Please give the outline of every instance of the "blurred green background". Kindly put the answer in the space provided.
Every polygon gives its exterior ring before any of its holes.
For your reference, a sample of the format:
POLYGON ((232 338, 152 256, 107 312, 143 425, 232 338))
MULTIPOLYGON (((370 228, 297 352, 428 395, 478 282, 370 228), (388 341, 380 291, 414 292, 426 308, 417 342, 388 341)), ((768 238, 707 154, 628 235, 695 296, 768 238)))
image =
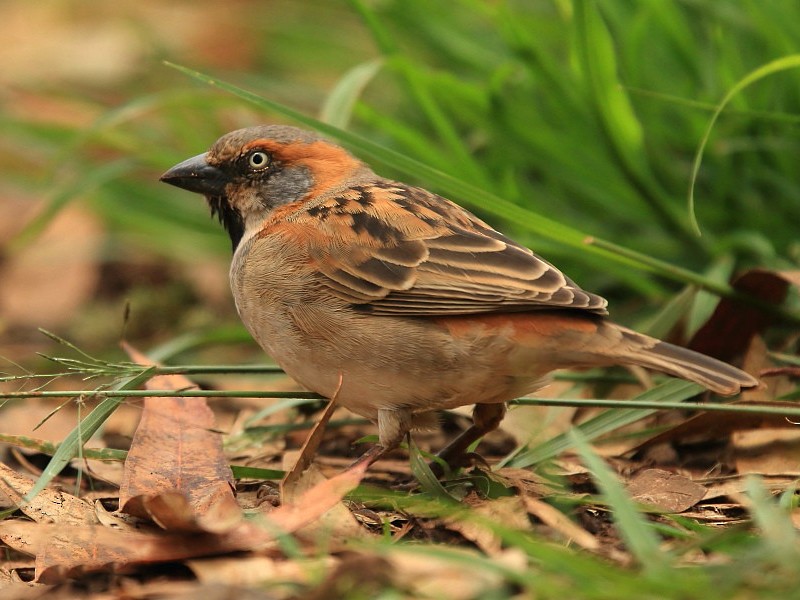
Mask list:
MULTIPOLYGON (((352 131, 524 208, 530 218, 503 219, 497 206, 451 196, 558 265, 578 283, 609 298, 614 320, 637 325, 678 294, 685 282, 563 243, 534 214, 722 282, 745 267, 798 268, 800 79, 795 52, 800 45, 800 4, 792 0, 722 2, 718 0, 560 0, 431 2, 426 0, 169 2, 149 1, 104 3, 6 0, 0 8, 5 41, 0 50, 0 170, 0 355, 19 362, 46 343, 35 328, 51 328, 89 351, 108 352, 122 334, 145 345, 237 322, 227 288, 228 240, 198 198, 158 183, 158 175, 177 161, 203 151, 219 136, 232 128, 285 120, 163 65, 164 59, 211 74, 304 113, 352 131), (710 133, 696 184, 696 214, 703 236, 693 233, 687 200, 695 154, 717 104, 752 72, 775 61, 775 70, 733 96, 710 133)), ((377 172, 446 192, 422 171, 374 162, 377 172)))

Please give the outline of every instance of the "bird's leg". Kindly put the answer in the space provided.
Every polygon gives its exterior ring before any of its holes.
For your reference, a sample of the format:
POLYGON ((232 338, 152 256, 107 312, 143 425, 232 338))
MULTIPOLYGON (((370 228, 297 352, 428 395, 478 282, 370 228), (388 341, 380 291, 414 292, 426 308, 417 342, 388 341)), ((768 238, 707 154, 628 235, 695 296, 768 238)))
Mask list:
POLYGON ((368 467, 391 450, 397 447, 410 430, 412 423, 412 414, 406 409, 379 409, 377 419, 379 442, 370 448, 350 465, 349 470, 366 463, 368 467))
POLYGON ((471 444, 493 430, 497 429, 506 413, 506 407, 504 403, 493 403, 489 404, 476 404, 473 413, 473 424, 452 441, 436 455, 452 466, 457 466, 471 444))

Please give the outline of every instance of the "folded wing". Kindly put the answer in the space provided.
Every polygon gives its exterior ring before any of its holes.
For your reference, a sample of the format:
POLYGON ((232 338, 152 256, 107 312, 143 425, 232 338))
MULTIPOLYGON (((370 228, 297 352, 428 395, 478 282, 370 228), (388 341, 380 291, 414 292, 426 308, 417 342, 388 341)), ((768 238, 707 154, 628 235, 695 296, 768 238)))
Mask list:
POLYGON ((503 235, 467 211, 445 199, 421 189, 382 180, 373 184, 355 187, 340 195, 304 207, 286 217, 291 229, 300 228, 307 232, 303 239, 309 240, 309 253, 321 274, 321 283, 338 296, 365 311, 380 315, 432 316, 570 308, 606 315, 606 300, 582 289, 551 264, 503 235))

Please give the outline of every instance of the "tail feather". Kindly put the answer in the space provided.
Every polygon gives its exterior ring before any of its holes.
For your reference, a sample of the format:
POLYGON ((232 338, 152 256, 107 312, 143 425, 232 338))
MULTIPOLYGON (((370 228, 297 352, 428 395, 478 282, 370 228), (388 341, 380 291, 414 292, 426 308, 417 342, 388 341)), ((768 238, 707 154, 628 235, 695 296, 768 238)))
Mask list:
POLYGON ((629 339, 635 338, 634 351, 628 358, 630 364, 646 367, 674 376, 695 382, 721 395, 735 395, 743 389, 757 386, 759 381, 749 374, 726 363, 697 352, 665 342, 619 327, 623 332, 623 336, 629 339))

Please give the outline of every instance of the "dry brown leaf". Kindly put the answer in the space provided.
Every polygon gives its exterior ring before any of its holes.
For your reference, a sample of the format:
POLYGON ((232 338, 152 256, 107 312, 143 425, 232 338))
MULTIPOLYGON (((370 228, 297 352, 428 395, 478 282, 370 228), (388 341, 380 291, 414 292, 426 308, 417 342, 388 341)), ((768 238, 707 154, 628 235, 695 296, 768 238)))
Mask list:
POLYGON ((22 503, 22 498, 33 486, 33 481, 10 468, 4 464, 0 462, 0 491, 27 516, 37 522, 48 522, 79 525, 88 525, 97 523, 92 506, 81 499, 67 493, 47 488, 43 490, 28 503, 22 503))
MULTIPOLYGON (((395 585, 407 591, 409 597, 418 598, 446 598, 450 600, 465 600, 482 597, 487 591, 496 589, 501 584, 502 576, 500 572, 483 568, 477 569, 470 567, 470 559, 477 556, 474 551, 460 548, 449 548, 452 555, 460 555, 458 560, 426 554, 416 554, 413 550, 398 547, 386 557, 392 567, 392 578, 395 585)), ((522 571, 527 568, 527 561, 521 549, 509 549, 494 558, 494 562, 508 570, 522 571)))
POLYGON ((682 516, 693 519, 718 524, 726 524, 741 523, 749 521, 750 517, 745 514, 745 509, 741 504, 735 503, 716 503, 714 504, 698 504, 691 510, 683 512, 682 516))
MULTIPOLYGON (((707 412, 699 414, 637 446, 634 450, 639 452, 659 444, 688 439, 718 439, 735 432, 743 430, 782 429, 794 429, 798 427, 784 416, 768 414, 707 412)), ((790 402, 735 402, 734 404, 746 406, 755 406, 797 408, 797 404, 790 402)))
MULTIPOLYGON (((712 316, 695 335, 689 345, 691 349, 723 360, 729 361, 744 353, 753 337, 771 325, 775 317, 752 305, 730 298, 722 298, 712 316)), ((736 291, 750 295, 770 304, 781 304, 785 298, 790 284, 786 277, 779 273, 760 269, 753 269, 742 274, 733 281, 732 285, 736 291)))
POLYGON ((17 525, 21 523, 24 527, 38 525, 29 521, 24 521, 13 519, 5 519, 0 524, 0 541, 7 545, 7 546, 20 552, 31 556, 35 556, 37 552, 37 544, 40 540, 32 540, 25 537, 24 532, 24 528, 21 533, 17 525))
POLYGON ((565 453, 560 456, 551 462, 554 474, 563 477, 572 478, 582 476, 589 476, 589 469, 583 463, 580 457, 572 453, 565 453))
MULTIPOLYGON (((326 479, 314 465, 303 471, 301 477, 292 481, 291 485, 283 487, 282 506, 268 513, 268 517, 276 522, 286 531, 296 531, 314 523, 314 531, 333 532, 351 538, 369 535, 364 529, 360 527, 350 511, 341 504, 342 497, 358 485, 363 478, 367 468, 366 463, 351 469, 345 470, 331 479, 326 479)), ((312 529, 303 529, 304 535, 314 535, 312 529)))
POLYGON ((732 441, 734 448, 734 459, 738 473, 743 474, 749 473, 767 475, 800 475, 800 426, 785 422, 793 430, 779 429, 763 429, 756 431, 747 431, 734 434, 732 441))
MULTIPOLYGON (((795 429, 794 421, 784 416, 767 414, 706 412, 694 415, 676 426, 646 441, 634 449, 638 452, 648 451, 657 446, 677 441, 690 440, 718 440, 739 432, 757 432, 767 429, 795 429)), ((774 401, 776 396, 788 390, 790 384, 785 377, 766 378, 759 387, 742 392, 741 400, 731 403, 747 406, 760 406, 796 408, 797 403, 774 401)), ((766 346, 759 335, 754 335, 744 359, 745 367, 748 372, 757 373, 771 365, 768 358, 766 346)))
POLYGON ((84 458, 76 458, 70 463, 75 470, 83 469, 95 480, 107 483, 110 487, 119 488, 123 479, 124 467, 124 463, 119 461, 93 460, 89 461, 84 458))
POLYGON ((455 517, 450 517, 443 519, 442 523, 448 529, 456 531, 469 540, 490 556, 494 556, 501 552, 502 540, 486 522, 501 523, 506 527, 521 531, 528 531, 532 529, 523 501, 517 496, 508 496, 492 500, 485 500, 471 506, 468 514, 455 517))
POLYGON ((173 491, 166 491, 159 494, 139 497, 139 507, 155 523, 164 530, 179 532, 205 532, 222 533, 233 530, 242 518, 241 510, 231 510, 227 503, 221 502, 213 503, 199 511, 190 501, 183 492, 173 491))
MULTIPOLYGON (((759 374, 774 365, 768 353, 768 349, 762 336, 754 335, 743 358, 743 368, 750 373, 759 374)), ((771 377, 762 380, 760 386, 742 391, 741 399, 749 401, 760 401, 764 402, 773 401, 778 397, 778 388, 788 383, 788 377, 771 377)))
POLYGON ((295 530, 303 528, 302 534, 312 536, 319 531, 329 535, 334 532, 339 539, 366 536, 367 532, 360 527, 350 511, 340 503, 342 496, 360 482, 366 470, 366 465, 351 469, 347 469, 328 481, 312 462, 323 438, 325 428, 336 408, 335 393, 320 418, 311 431, 299 453, 283 453, 284 467, 288 472, 280 484, 282 507, 269 514, 272 518, 276 512, 293 510, 296 516, 302 516, 303 510, 299 506, 308 501, 308 493, 314 493, 312 503, 321 502, 330 508, 319 514, 319 519, 309 520, 293 528, 295 530), (330 494, 329 498, 316 494, 327 489, 330 494), (287 463, 293 465, 287 469, 287 463), (331 484, 336 480, 342 482, 331 484))
MULTIPOLYGON (((705 502, 709 502, 712 500, 723 497, 731 497, 746 493, 747 489, 747 485, 745 477, 741 475, 735 475, 699 481, 705 485, 707 491, 706 493, 705 502)), ((796 482, 796 477, 792 476, 771 476, 767 475, 762 478, 762 484, 767 491, 772 492, 778 492, 786 490, 788 486, 796 482)))
POLYGON ((241 523, 236 530, 220 535, 211 534, 199 535, 195 534, 155 533, 120 531, 100 526, 77 526, 53 524, 42 524, 20 521, 6 521, 0 529, 0 539, 10 547, 36 557, 36 580, 42 583, 57 583, 82 572, 89 572, 132 565, 175 561, 193 557, 205 556, 247 549, 253 545, 253 540, 263 543, 272 536, 251 523, 241 523))
POLYGON ((138 518, 128 514, 117 511, 111 512, 105 508, 102 502, 98 500, 94 504, 95 515, 98 523, 108 528, 123 531, 140 531, 146 527, 147 523, 138 518))
POLYGON ((338 387, 321 416, 310 432, 292 468, 287 470, 286 474, 280 484, 281 496, 285 501, 291 501, 291 497, 296 497, 296 489, 303 473, 308 469, 317 453, 320 444, 323 438, 326 426, 336 409, 336 397, 342 380, 340 375, 338 387))
MULTIPOLYGON (((733 457, 738 473, 755 473, 765 475, 791 475, 800 474, 800 429, 795 418, 777 416, 772 419, 763 421, 760 427, 735 431, 730 441, 734 449, 733 457)), ((744 395, 747 399, 771 405, 797 408, 797 403, 768 402, 773 399, 795 389, 795 385, 786 373, 780 375, 764 378, 762 387, 747 391, 744 395)), ((768 356, 766 346, 761 338, 756 335, 746 356, 746 362, 754 372, 763 372, 774 366, 768 356)))
POLYGON ((545 496, 553 491, 553 485, 547 478, 528 469, 522 469, 510 467, 503 467, 491 473, 492 477, 502 483, 505 487, 517 489, 521 495, 545 496))
POLYGON ((309 490, 299 498, 296 504, 283 506, 263 516, 271 523, 264 527, 252 522, 244 521, 224 533, 186 533, 169 531, 150 533, 97 526, 82 526, 9 520, 0 523, 0 540, 13 549, 36 557, 36 579, 43 583, 56 583, 79 573, 126 567, 132 565, 175 561, 232 552, 262 548, 273 542, 276 530, 290 533, 317 519, 331 508, 340 503, 345 494, 359 483, 365 472, 364 467, 347 471, 309 490))
POLYGON ((523 500, 528 512, 539 519, 546 525, 560 534, 567 540, 576 544, 585 549, 595 551, 599 549, 600 543, 596 537, 575 523, 565 514, 551 505, 529 495, 524 495, 523 500))
POLYGON ((705 486, 701 485, 682 475, 658 469, 648 469, 637 474, 627 485, 628 491, 632 499, 638 502, 655 507, 663 511, 674 513, 681 513, 692 507, 704 498, 707 492, 705 486))
POLYGON ((5 600, 34 600, 46 597, 50 587, 45 585, 26 582, 21 580, 18 573, 18 569, 25 569, 30 568, 26 565, 18 564, 4 563, 4 567, 0 569, 0 596, 5 600))
MULTIPOLYGON (((223 452, 220 433, 214 432, 214 416, 203 398, 145 398, 143 413, 125 463, 125 475, 120 490, 120 506, 123 511, 184 531, 224 532, 236 527, 242 516, 232 492, 232 475, 223 452)), ((149 389, 185 389, 194 387, 191 381, 181 375, 156 376, 147 383, 149 389)), ((148 365, 153 364, 143 355, 126 344, 125 350, 139 364, 148 365)))
POLYGON ((268 556, 218 557, 211 559, 195 559, 187 561, 187 565, 201 582, 208 584, 218 583, 225 584, 235 583, 242 586, 256 586, 274 581, 289 582, 296 585, 311 583, 314 574, 331 570, 338 560, 329 555, 318 558, 287 560, 283 559, 277 560, 268 556))

